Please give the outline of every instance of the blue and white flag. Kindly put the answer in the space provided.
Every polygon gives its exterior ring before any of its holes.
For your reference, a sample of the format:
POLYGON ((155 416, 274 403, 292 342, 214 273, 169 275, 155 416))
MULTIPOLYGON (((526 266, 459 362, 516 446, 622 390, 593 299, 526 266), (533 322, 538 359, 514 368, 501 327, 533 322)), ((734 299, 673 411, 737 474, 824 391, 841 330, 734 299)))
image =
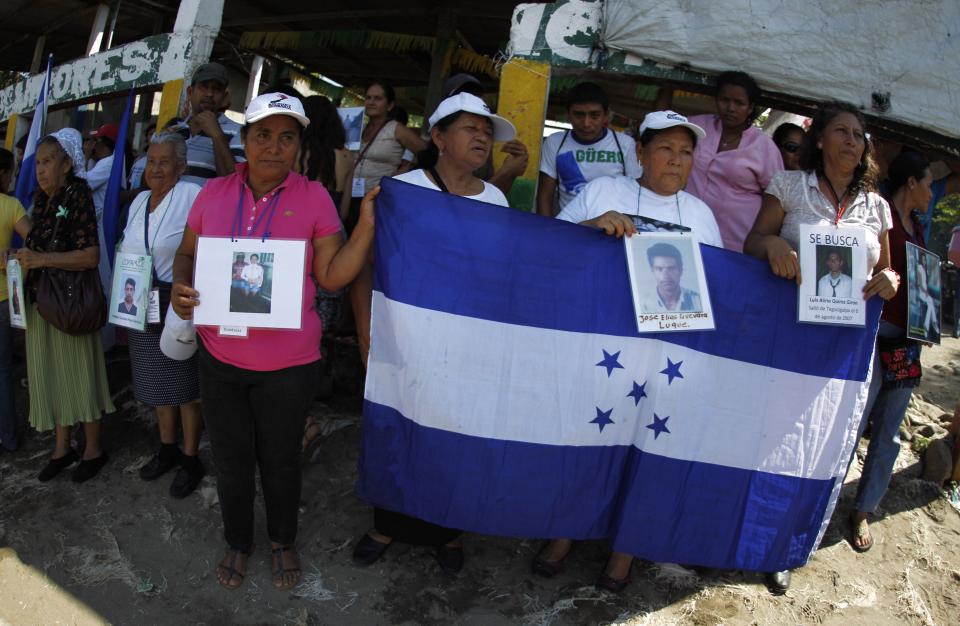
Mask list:
POLYGON ((36 173, 35 155, 38 142, 44 135, 45 122, 47 114, 48 93, 50 86, 52 63, 52 55, 49 55, 46 73, 38 95, 37 104, 31 124, 25 148, 21 167, 17 179, 15 190, 15 195, 29 213, 33 205, 33 197, 37 186, 36 173))
POLYGON ((126 175, 125 152, 126 140, 133 109, 134 93, 132 88, 129 93, 121 122, 119 126, 110 175, 105 194, 103 210, 103 230, 104 250, 109 252, 101 257, 106 256, 110 265, 101 262, 101 272, 102 278, 105 268, 107 272, 106 280, 109 280, 109 268, 113 267, 114 257, 113 253, 118 237, 120 209, 120 192, 126 188, 126 175))
POLYGON ((842 484, 866 400, 880 301, 871 299, 866 329, 796 324, 797 285, 773 276, 765 262, 709 246, 701 246, 717 330, 649 335, 637 334, 623 242, 589 229, 385 179, 377 202, 372 339, 366 386, 359 492, 373 504, 448 527, 488 534, 544 538, 609 539, 614 549, 654 561, 776 572, 804 564, 822 537, 842 484))

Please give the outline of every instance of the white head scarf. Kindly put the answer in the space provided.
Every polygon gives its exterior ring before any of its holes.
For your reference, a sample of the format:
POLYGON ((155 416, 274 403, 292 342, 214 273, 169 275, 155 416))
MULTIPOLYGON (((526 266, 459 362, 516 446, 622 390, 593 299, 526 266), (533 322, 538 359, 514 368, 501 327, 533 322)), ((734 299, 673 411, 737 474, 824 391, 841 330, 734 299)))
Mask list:
POLYGON ((82 147, 83 141, 81 134, 76 129, 70 128, 64 128, 55 132, 50 135, 56 139, 66 154, 72 161, 74 175, 82 179, 86 179, 85 160, 82 147))

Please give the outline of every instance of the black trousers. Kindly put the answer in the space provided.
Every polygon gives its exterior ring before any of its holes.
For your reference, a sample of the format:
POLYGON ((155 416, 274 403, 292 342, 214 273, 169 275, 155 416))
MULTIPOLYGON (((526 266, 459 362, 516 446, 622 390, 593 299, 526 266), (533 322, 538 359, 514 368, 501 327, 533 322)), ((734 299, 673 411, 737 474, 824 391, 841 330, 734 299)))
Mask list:
POLYGON ((199 364, 201 397, 205 423, 210 436, 212 454, 217 470, 217 485, 226 541, 231 546, 246 550, 253 544, 254 526, 255 471, 259 467, 270 540, 282 544, 291 544, 296 540, 301 486, 300 454, 306 415, 316 390, 320 361, 275 371, 264 372, 241 369, 219 361, 201 346, 199 364))

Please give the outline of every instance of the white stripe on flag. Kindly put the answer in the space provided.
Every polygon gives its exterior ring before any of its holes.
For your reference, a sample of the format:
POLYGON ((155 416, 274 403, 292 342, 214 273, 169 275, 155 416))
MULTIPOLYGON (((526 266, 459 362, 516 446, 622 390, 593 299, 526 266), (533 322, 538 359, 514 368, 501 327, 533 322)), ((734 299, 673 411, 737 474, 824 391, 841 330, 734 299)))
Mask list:
POLYGON ((636 445, 647 452, 673 458, 806 478, 828 479, 844 472, 846 463, 838 463, 849 447, 851 417, 865 402, 868 385, 789 372, 710 355, 656 340, 576 333, 505 324, 429 310, 389 300, 380 292, 374 292, 372 340, 365 399, 388 406, 421 425, 478 437, 554 445, 579 446, 636 445), (668 361, 679 365, 680 376, 669 382, 668 361), (599 366, 609 353, 622 368, 599 366), (656 435, 654 414, 668 430, 656 435), (646 387, 631 398, 635 383, 646 387))

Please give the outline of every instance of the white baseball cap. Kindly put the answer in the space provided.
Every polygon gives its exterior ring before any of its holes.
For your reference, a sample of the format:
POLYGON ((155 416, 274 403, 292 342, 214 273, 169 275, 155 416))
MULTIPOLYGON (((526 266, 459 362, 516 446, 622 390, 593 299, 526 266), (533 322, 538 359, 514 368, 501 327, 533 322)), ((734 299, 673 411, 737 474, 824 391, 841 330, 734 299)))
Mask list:
POLYGON ((254 98, 247 107, 245 113, 245 124, 249 125, 270 116, 279 114, 294 117, 304 128, 311 122, 305 114, 302 104, 298 98, 281 93, 267 93, 254 98))
POLYGON ((639 129, 640 134, 649 129, 659 130, 677 126, 681 126, 691 129, 698 139, 703 139, 706 135, 704 129, 699 126, 688 121, 687 117, 670 110, 663 110, 661 111, 654 111, 646 115, 639 129))
POLYGON ((495 141, 510 141, 516 136, 516 130, 512 123, 500 116, 493 114, 485 102, 478 97, 468 93, 460 93, 443 100, 428 120, 431 128, 440 120, 457 112, 462 111, 489 118, 492 123, 494 132, 493 137, 495 141))
POLYGON ((171 304, 168 308, 164 322, 164 326, 159 343, 161 351, 168 357, 174 360, 185 360, 190 358, 197 350, 196 332, 192 320, 185 320, 179 317, 174 311, 171 304))

